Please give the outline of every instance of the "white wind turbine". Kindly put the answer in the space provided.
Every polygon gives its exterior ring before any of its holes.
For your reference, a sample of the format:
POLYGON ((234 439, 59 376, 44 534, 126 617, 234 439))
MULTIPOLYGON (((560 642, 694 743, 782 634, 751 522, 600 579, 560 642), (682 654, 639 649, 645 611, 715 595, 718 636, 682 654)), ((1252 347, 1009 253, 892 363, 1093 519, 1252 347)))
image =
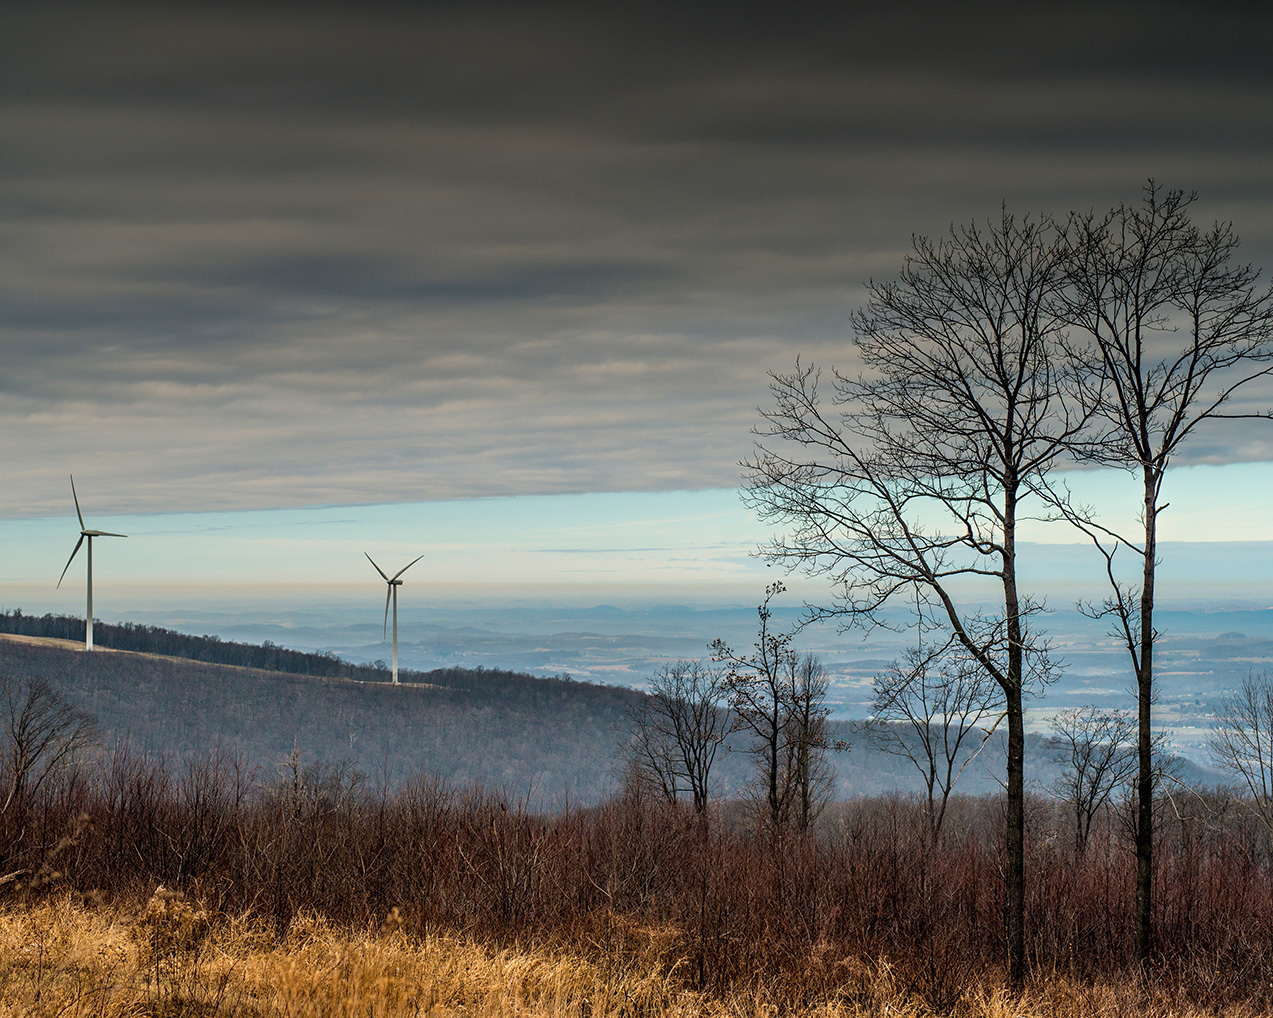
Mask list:
POLYGON ((128 537, 126 535, 87 529, 79 506, 72 475, 71 483, 77 514, 81 528, 80 537, 68 561, 58 582, 59 587, 77 553, 86 540, 88 544, 87 557, 87 602, 85 650, 93 650, 93 578, 92 541, 94 537, 110 536, 115 537, 128 537))
POLYGON ((392 664, 392 680, 394 684, 398 684, 398 632, 397 589, 403 582, 399 577, 424 556, 420 556, 410 562, 391 578, 372 560, 369 554, 365 553, 369 561, 386 582, 388 586, 386 603, 385 628, 387 633, 390 603, 392 600, 393 618, 392 664))

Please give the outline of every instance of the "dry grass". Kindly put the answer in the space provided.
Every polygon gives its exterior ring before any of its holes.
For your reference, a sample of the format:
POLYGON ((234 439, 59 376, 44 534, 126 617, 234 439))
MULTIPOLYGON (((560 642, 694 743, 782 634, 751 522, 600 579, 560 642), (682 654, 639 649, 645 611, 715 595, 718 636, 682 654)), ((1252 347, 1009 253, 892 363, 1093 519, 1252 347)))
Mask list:
MULTIPOLYGON (((938 1014, 925 1000, 906 991, 887 964, 855 959, 819 960, 843 971, 834 997, 791 1011, 758 989, 743 997, 714 999, 686 990, 666 955, 666 931, 629 924, 630 940, 647 945, 610 965, 544 949, 503 949, 460 934, 414 937, 403 934, 398 916, 392 914, 375 930, 338 929, 311 912, 298 915, 281 938, 267 921, 254 915, 218 916, 177 896, 159 893, 140 909, 92 907, 72 895, 0 912, 0 1016, 43 1018, 169 1018, 180 1015, 234 1018, 405 1018, 409 1016, 552 1016, 558 1018, 636 1018, 643 1015, 726 1018, 786 1013, 822 1018, 889 1015, 904 1018, 938 1014)), ((1176 1007, 1168 996, 1131 985, 1077 986, 1059 978, 1039 979, 1022 994, 971 989, 944 1012, 969 1018, 1225 1015, 1240 1018, 1256 1014, 1245 1008, 1202 1010, 1176 1007)))

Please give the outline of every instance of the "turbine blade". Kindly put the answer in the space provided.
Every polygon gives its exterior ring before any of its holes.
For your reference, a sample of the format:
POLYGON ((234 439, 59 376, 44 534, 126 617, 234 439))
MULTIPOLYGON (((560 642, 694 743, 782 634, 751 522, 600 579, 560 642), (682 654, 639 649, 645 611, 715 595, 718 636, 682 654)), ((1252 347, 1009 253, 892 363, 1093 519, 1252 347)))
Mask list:
POLYGON ((95 531, 84 531, 84 533, 90 536, 110 536, 123 538, 127 538, 128 535, 125 535, 116 533, 99 531, 93 530, 95 531))
POLYGON ((424 557, 423 553, 421 556, 419 556, 398 572, 392 579, 395 580, 404 573, 413 565, 424 557))
POLYGON ((378 565, 371 558, 368 553, 364 553, 373 566, 386 582, 390 582, 390 579, 378 565))
POLYGON ((59 579, 57 586, 60 588, 60 584, 64 578, 66 573, 69 569, 69 566, 78 552, 86 537, 82 533, 59 579))
POLYGON ((387 638, 387 630, 390 602, 391 596, 392 598, 393 589, 392 585, 389 585, 387 595, 385 613, 384 633, 387 638))
POLYGON ((71 476, 71 484, 78 518, 81 526, 81 530, 85 529, 84 521, 80 509, 72 475, 71 476))

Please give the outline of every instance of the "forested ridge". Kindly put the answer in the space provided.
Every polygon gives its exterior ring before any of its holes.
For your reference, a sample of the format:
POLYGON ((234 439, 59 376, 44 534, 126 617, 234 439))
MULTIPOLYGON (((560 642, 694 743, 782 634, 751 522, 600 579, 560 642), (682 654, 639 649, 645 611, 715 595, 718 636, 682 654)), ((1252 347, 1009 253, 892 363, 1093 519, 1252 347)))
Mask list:
MULTIPOLYGON (((294 650, 267 641, 260 645, 224 640, 214 635, 195 636, 166 628, 130 622, 112 624, 94 620, 94 642, 105 648, 186 658, 197 661, 315 676, 340 677, 364 681, 386 681, 385 669, 367 665, 355 665, 330 652, 313 653, 294 650)), ((19 609, 0 611, 0 633, 80 641, 84 639, 84 620, 77 616, 46 614, 39 616, 25 614, 19 609)), ((426 681, 413 672, 403 669, 400 673, 406 681, 426 681)))
MULTIPOLYGON (((215 635, 195 636, 166 628, 130 622, 111 624, 94 621, 94 641, 98 647, 189 659, 193 661, 304 676, 347 679, 358 682, 389 682, 388 667, 354 664, 329 651, 307 652, 284 647, 267 640, 262 645, 225 640, 215 635)), ((422 684, 491 693, 497 690, 516 699, 537 696, 565 685, 587 697, 594 694, 606 700, 618 687, 574 679, 567 675, 544 677, 502 669, 478 668, 453 667, 422 671, 399 668, 400 682, 407 684, 422 684)), ((0 612, 0 633, 77 641, 84 640, 84 623, 81 617, 49 614, 34 617, 18 609, 0 612)))
MULTIPOLYGON (((15 683, 42 678, 71 705, 93 717, 104 742, 127 739, 139 750, 182 758, 218 749, 236 752, 248 766, 276 771, 297 751, 302 767, 343 768, 396 781, 417 773, 437 773, 451 780, 503 788, 548 802, 569 797, 594 800, 611 787, 625 707, 642 695, 632 690, 490 669, 441 669, 426 673, 403 673, 404 684, 392 686, 380 670, 350 666, 329 655, 308 655, 271 647, 255 648, 132 625, 106 627, 102 644, 123 653, 104 653, 0 639, 0 677, 15 683), (176 649, 208 650, 228 647, 230 662, 186 659, 176 649), (240 664, 251 660, 298 661, 296 671, 240 664), (129 636, 144 649, 120 648, 119 634, 129 636), (302 670, 310 661, 330 670, 312 673, 302 670), (358 681, 365 674, 378 681, 358 681)), ((36 619, 10 612, 2 616, 7 630, 22 636, 63 637, 58 616, 36 619)))

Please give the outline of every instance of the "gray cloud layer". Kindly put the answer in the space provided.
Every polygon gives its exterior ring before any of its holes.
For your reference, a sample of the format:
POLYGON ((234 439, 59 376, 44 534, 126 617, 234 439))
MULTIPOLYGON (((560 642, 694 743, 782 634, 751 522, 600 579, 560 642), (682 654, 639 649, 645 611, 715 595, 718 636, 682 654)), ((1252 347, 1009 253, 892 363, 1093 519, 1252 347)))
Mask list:
MULTIPOLYGON (((588 6, 432 6, 426 16, 403 6, 221 7, 17 4, 0 14, 0 465, 0 514, 63 512, 67 470, 83 476, 101 512, 406 500, 530 492, 732 486, 769 370, 805 358, 852 367, 846 319, 866 279, 895 273, 912 232, 931 233, 999 208, 1058 211, 1135 199, 1145 177, 1201 191, 1200 216, 1234 219, 1253 261, 1273 266, 1271 20, 1254 5, 1227 12, 1181 4, 1035 8, 1001 20, 954 5, 895 14, 749 12, 738 5, 654 8, 608 17, 588 6)), ((1273 457, 1273 441, 1247 427, 1195 448, 1200 458, 1273 457)))

